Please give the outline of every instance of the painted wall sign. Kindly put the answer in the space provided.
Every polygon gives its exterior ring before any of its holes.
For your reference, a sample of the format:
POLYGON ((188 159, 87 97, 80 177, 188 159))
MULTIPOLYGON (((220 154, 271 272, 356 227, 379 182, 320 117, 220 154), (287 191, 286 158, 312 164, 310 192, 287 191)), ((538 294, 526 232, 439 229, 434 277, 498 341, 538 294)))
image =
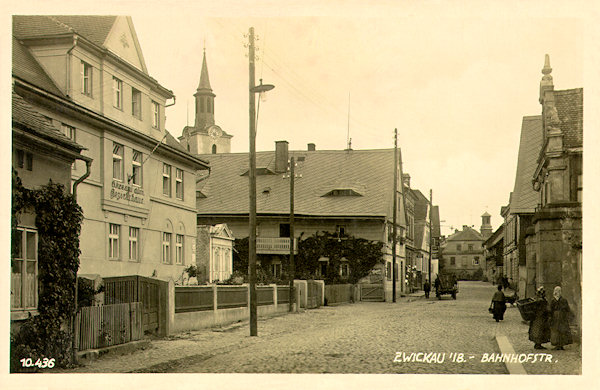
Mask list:
POLYGON ((110 192, 110 198, 112 199, 119 200, 123 199, 127 201, 142 204, 144 203, 144 190, 138 187, 125 184, 116 180, 112 180, 112 188, 110 192))

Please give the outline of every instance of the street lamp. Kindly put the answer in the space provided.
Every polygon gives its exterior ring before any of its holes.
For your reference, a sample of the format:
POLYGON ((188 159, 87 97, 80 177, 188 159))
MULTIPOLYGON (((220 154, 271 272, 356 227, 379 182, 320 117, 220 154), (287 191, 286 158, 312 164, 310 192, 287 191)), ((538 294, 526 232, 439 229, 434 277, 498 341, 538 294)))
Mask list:
POLYGON ((259 86, 255 86, 255 57, 254 34, 254 28, 250 26, 249 33, 249 268, 250 332, 250 336, 257 336, 257 305, 256 282, 256 154, 255 145, 256 129, 255 94, 268 91, 274 88, 274 85, 262 84, 262 78, 259 86))

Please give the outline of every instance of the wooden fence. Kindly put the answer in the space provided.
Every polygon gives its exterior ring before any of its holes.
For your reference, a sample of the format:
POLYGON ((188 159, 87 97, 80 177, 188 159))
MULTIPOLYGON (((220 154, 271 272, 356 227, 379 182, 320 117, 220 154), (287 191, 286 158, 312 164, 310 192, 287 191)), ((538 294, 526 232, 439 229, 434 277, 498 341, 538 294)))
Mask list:
POLYGON ((336 285, 325 285, 325 299, 326 305, 329 305, 343 303, 348 303, 353 302, 354 289, 354 285, 350 284, 338 284, 336 285))
MULTIPOLYGON (((214 293, 215 289, 211 286, 175 286, 175 313, 191 312, 209 310, 214 310, 214 293)), ((217 309, 225 309, 243 307, 248 306, 248 288, 245 286, 220 285, 216 287, 217 299, 217 309)), ((256 289, 258 306, 274 304, 274 293, 273 286, 257 286, 256 289)), ((289 303, 289 286, 276 286, 277 290, 277 304, 289 303)))
POLYGON ((139 302, 127 303, 97 306, 81 307, 76 317, 75 337, 77 349, 81 351, 111 346, 142 339, 143 335, 142 316, 142 304, 139 302))

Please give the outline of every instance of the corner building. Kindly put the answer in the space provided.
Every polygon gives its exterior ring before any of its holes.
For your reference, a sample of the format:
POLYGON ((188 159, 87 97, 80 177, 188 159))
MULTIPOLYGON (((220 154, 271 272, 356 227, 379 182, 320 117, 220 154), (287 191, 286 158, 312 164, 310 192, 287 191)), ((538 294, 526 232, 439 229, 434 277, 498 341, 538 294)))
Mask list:
POLYGON ((13 47, 22 54, 18 61, 13 60, 14 89, 69 138, 88 149, 82 153, 94 161, 89 168, 82 161, 72 165, 72 182, 88 174, 78 188, 77 199, 85 214, 79 243, 81 251, 79 274, 96 274, 103 277, 133 275, 179 280, 185 267, 195 262, 194 251, 196 234, 195 183, 196 171, 208 169, 208 163, 187 153, 165 128, 165 108, 175 95, 149 76, 131 18, 123 16, 44 16, 13 16, 13 47))

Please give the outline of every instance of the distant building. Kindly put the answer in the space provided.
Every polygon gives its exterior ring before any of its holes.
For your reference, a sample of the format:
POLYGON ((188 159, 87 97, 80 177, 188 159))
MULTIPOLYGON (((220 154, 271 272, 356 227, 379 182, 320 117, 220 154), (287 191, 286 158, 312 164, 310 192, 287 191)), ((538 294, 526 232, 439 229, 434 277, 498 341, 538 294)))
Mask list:
POLYGON ((441 253, 443 261, 443 268, 440 272, 453 274, 460 279, 480 279, 483 275, 484 265, 485 261, 483 244, 484 240, 482 234, 469 226, 464 225, 461 231, 455 229, 455 233, 449 236, 442 245, 441 253))
POLYGON ((484 242, 484 251, 485 261, 484 274, 491 283, 499 283, 500 279, 503 275, 503 270, 504 258, 503 254, 504 248, 504 223, 484 242))

